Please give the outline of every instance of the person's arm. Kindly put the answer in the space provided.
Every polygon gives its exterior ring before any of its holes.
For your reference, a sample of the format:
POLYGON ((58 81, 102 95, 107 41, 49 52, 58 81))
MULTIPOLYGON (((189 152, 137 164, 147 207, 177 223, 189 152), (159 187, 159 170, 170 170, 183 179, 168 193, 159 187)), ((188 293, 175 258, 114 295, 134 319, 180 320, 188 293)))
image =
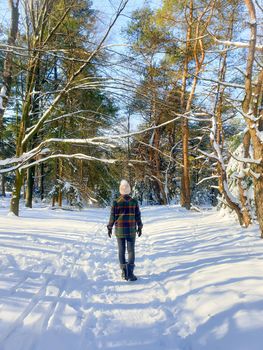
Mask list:
POLYGON ((135 212, 135 218, 137 226, 138 232, 138 236, 140 237, 142 233, 142 228, 143 226, 141 218, 141 213, 139 207, 138 202, 136 203, 135 212))
POLYGON ((111 237, 112 233, 112 231, 114 224, 116 220, 116 213, 115 206, 115 202, 114 200, 112 207, 111 206, 111 211, 108 226, 107 224, 108 232, 109 237, 111 237))

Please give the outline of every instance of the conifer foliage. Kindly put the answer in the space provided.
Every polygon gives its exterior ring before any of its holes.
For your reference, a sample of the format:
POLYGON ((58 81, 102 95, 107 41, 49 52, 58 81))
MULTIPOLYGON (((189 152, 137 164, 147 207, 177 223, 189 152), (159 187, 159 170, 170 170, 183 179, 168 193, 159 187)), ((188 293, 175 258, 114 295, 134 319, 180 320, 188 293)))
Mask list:
POLYGON ((258 221, 263 238, 263 135, 262 94, 263 89, 262 52, 262 7, 257 0, 166 0, 136 9, 128 0, 113 1, 110 21, 105 21, 102 3, 95 8, 91 1, 79 0, 41 0, 35 1, 9 0, 10 24, 2 28, 0 98, 0 156, 1 194, 12 191, 11 210, 15 215, 19 215, 19 204, 22 197, 26 206, 32 207, 34 199, 47 200, 60 207, 66 199, 69 205, 106 204, 114 195, 118 182, 123 176, 130 180, 134 192, 143 204, 166 204, 178 202, 189 211, 193 206, 208 203, 228 208, 235 213, 241 225, 247 227, 254 221, 258 221))

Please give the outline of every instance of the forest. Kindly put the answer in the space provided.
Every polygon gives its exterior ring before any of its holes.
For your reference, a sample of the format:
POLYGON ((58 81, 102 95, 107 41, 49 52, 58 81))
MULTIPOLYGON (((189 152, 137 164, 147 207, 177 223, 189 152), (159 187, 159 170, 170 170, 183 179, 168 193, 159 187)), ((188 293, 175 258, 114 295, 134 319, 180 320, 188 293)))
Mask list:
POLYGON ((11 194, 10 211, 18 217, 21 205, 32 208, 36 202, 42 202, 61 207, 64 202, 73 207, 107 206, 117 192, 119 181, 124 178, 129 181, 140 203, 149 205, 178 203, 189 211, 207 204, 233 212, 241 226, 246 227, 255 222, 259 224, 260 234, 263 239, 263 37, 263 8, 261 0, 164 0, 142 3, 139 7, 131 6, 131 0, 109 1, 111 13, 109 22, 103 12, 104 1, 74 0, 9 0, 0 27, 0 155, 1 197, 11 194), (118 35, 112 33, 118 27, 118 35))

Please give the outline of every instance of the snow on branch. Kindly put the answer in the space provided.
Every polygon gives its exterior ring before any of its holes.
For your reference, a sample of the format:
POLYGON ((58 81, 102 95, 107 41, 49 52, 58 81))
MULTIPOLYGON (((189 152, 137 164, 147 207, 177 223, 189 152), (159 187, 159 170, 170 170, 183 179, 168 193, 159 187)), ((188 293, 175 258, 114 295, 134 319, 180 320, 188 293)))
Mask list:
MULTIPOLYGON (((127 160, 117 159, 111 159, 99 158, 79 153, 80 154, 53 154, 49 156, 39 159, 34 162, 27 164, 23 165, 20 169, 27 169, 33 166, 40 164, 49 160, 52 159, 62 158, 67 159, 75 159, 91 161, 98 161, 104 163, 110 164, 114 164, 120 162, 127 162, 127 160)), ((146 161, 136 160, 129 160, 129 163, 147 163, 146 161)))
MULTIPOLYGON (((216 36, 209 32, 209 33, 217 43, 222 44, 226 46, 233 46, 239 48, 249 48, 250 43, 241 42, 229 41, 223 40, 219 40, 216 36)), ((255 50, 259 51, 263 51, 263 45, 256 45, 255 48, 255 50)))
MULTIPOLYGON (((161 124, 152 126, 148 128, 138 131, 130 133, 117 135, 100 136, 91 138, 81 139, 66 139, 52 138, 42 141, 38 146, 26 153, 25 153, 20 157, 14 157, 3 160, 0 160, 0 166, 5 166, 11 164, 19 164, 10 168, 0 170, 0 173, 7 172, 15 170, 19 168, 25 168, 29 166, 24 164, 37 155, 41 153, 43 149, 48 143, 57 142, 61 143, 82 144, 89 144, 106 147, 107 146, 113 148, 117 146, 113 144, 105 142, 107 140, 115 140, 119 139, 126 138, 144 133, 148 131, 156 129, 162 127, 179 119, 186 116, 188 114, 192 113, 191 111, 185 114, 180 114, 174 113, 176 117, 161 124)), ((82 155, 85 157, 90 157, 88 156, 82 155)))
POLYGON ((0 166, 5 166, 11 164, 15 164, 23 161, 24 159, 23 157, 24 155, 20 157, 15 157, 7 158, 3 160, 0 160, 0 166))
POLYGON ((4 109, 3 104, 3 99, 8 97, 6 95, 7 90, 5 85, 3 85, 0 91, 0 110, 3 110, 4 109))
MULTIPOLYGON (((72 117, 86 121, 89 121, 98 124, 103 124, 99 121, 97 121, 92 118, 85 117, 83 116, 79 116, 78 114, 86 112, 88 112, 99 115, 106 116, 105 114, 91 110, 80 110, 78 111, 77 111, 61 115, 52 119, 49 119, 44 122, 43 125, 45 125, 52 122, 60 120, 65 118, 72 117)), ((34 128, 34 125, 33 125, 25 130, 28 132, 33 128, 34 128)))
POLYGON ((55 142, 67 143, 78 144, 90 144, 102 146, 108 146, 112 148, 116 147, 116 145, 109 143, 102 142, 100 141, 107 140, 113 140, 125 138, 129 138, 129 137, 141 134, 152 130, 160 128, 181 118, 182 117, 187 117, 188 114, 192 113, 191 110, 189 113, 183 114, 174 113, 176 117, 163 123, 149 127, 142 130, 124 134, 117 135, 99 136, 91 138, 81 139, 67 139, 51 138, 42 142, 36 148, 31 151, 30 152, 30 153, 39 151, 42 147, 48 143, 55 142))
POLYGON ((219 145, 216 141, 215 137, 216 133, 216 125, 217 123, 215 117, 213 117, 212 120, 212 128, 210 130, 210 139, 214 149, 217 155, 217 159, 219 163, 220 162, 222 169, 225 169, 225 165, 223 159, 222 153, 219 145))
POLYGON ((249 175, 253 177, 258 180, 262 175, 260 173, 256 173, 249 167, 245 168, 244 168, 238 173, 234 173, 232 176, 238 179, 242 179, 247 175, 249 175))
MULTIPOLYGON (((227 46, 234 46, 240 48, 249 48, 249 43, 237 42, 227 41, 223 41, 215 38, 215 41, 219 43, 223 44, 227 46)), ((256 44, 255 49, 259 51, 263 51, 263 45, 257 45, 256 44)))
POLYGON ((262 160, 262 158, 258 159, 247 158, 239 157, 235 155, 229 151, 230 155, 236 160, 239 162, 243 163, 254 164, 259 164, 257 165, 261 164, 262 160))
POLYGON ((27 162, 31 159, 37 156, 37 155, 46 153, 51 151, 49 149, 45 148, 47 144, 52 143, 60 143, 81 144, 92 144, 92 145, 115 148, 117 146, 115 145, 110 143, 102 142, 96 142, 96 140, 82 139, 67 139, 51 138, 42 142, 36 147, 28 152, 24 153, 19 157, 16 157, 8 158, 4 160, 0 160, 0 166, 5 166, 11 164, 19 164, 18 166, 12 169, 13 170, 17 169, 18 168, 23 167, 23 164, 27 162))
POLYGON ((218 175, 214 175, 209 177, 204 178, 197 183, 196 185, 199 185, 204 182, 212 179, 217 179, 220 177, 218 175))
POLYGON ((187 118, 187 114, 188 115, 193 112, 191 112, 191 111, 184 114, 181 114, 173 112, 173 114, 178 116, 161 124, 155 125, 148 128, 142 129, 144 130, 137 131, 130 133, 117 135, 101 136, 95 137, 88 140, 94 141, 98 140, 115 139, 126 138, 137 135, 142 134, 149 131, 160 128, 173 122, 182 118, 183 117, 187 118))
POLYGON ((52 138, 45 140, 39 144, 36 148, 31 150, 30 152, 35 152, 40 149, 47 144, 52 143, 60 143, 79 144, 90 144, 98 146, 107 146, 111 148, 116 148, 116 145, 111 143, 99 142, 94 139, 90 139, 86 138, 82 139, 67 139, 55 138, 52 138))
MULTIPOLYGON (((14 166, 0 170, 0 174, 9 172, 13 171, 17 169, 21 170, 30 168, 36 165, 38 165, 51 159, 63 158, 66 159, 75 159, 91 161, 98 161, 104 163, 110 164, 114 164, 120 162, 127 162, 127 160, 119 159, 112 159, 98 158, 80 153, 78 154, 53 154, 43 158, 41 158, 31 163, 14 166)), ((147 163, 146 161, 136 160, 129 160, 129 163, 143 163, 143 164, 147 163)))
POLYGON ((224 190, 226 194, 231 201, 231 202, 235 203, 240 209, 240 202, 236 199, 238 198, 234 197, 230 191, 226 180, 223 181, 224 190))
MULTIPOLYGON (((239 89, 243 89, 243 90, 245 89, 245 85, 238 84, 234 83, 229 83, 231 82, 217 80, 208 78, 200 77, 199 80, 202 81, 206 81, 210 82, 227 87, 239 89)), ((193 75, 192 73, 191 75, 195 77, 194 73, 193 75)))
POLYGON ((260 120, 261 118, 261 116, 257 117, 255 117, 253 111, 251 110, 249 111, 247 112, 249 113, 244 114, 245 118, 247 118, 252 121, 256 122, 260 120))
POLYGON ((255 173, 250 167, 249 172, 249 174, 253 176, 251 177, 253 177, 258 180, 261 176, 262 178, 262 174, 258 173, 255 173))
POLYGON ((208 158, 215 159, 213 160, 219 161, 218 157, 213 153, 210 153, 210 154, 206 152, 205 152, 202 150, 198 149, 197 151, 201 153, 208 158))
POLYGON ((262 144, 263 144, 263 131, 259 131, 258 127, 256 130, 256 132, 257 136, 262 144))

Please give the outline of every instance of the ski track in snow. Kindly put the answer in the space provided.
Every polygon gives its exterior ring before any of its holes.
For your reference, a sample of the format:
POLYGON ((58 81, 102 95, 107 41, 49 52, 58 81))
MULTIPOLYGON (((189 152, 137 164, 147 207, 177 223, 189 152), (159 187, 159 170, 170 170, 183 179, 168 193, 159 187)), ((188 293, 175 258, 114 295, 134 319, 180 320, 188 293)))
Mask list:
POLYGON ((188 212, 176 206, 142 208, 142 216, 144 224, 143 236, 136 241, 136 273, 140 279, 134 283, 121 280, 117 257, 117 246, 115 238, 108 239, 106 225, 110 211, 105 209, 87 209, 79 212, 36 208, 31 210, 24 209, 19 219, 7 215, 7 206, 2 205, 0 212, 0 350, 96 350, 100 349, 133 350, 199 350, 204 349, 261 350, 263 338, 262 330, 263 318, 263 241, 259 239, 258 226, 243 230, 229 218, 220 216, 216 211, 188 212))

